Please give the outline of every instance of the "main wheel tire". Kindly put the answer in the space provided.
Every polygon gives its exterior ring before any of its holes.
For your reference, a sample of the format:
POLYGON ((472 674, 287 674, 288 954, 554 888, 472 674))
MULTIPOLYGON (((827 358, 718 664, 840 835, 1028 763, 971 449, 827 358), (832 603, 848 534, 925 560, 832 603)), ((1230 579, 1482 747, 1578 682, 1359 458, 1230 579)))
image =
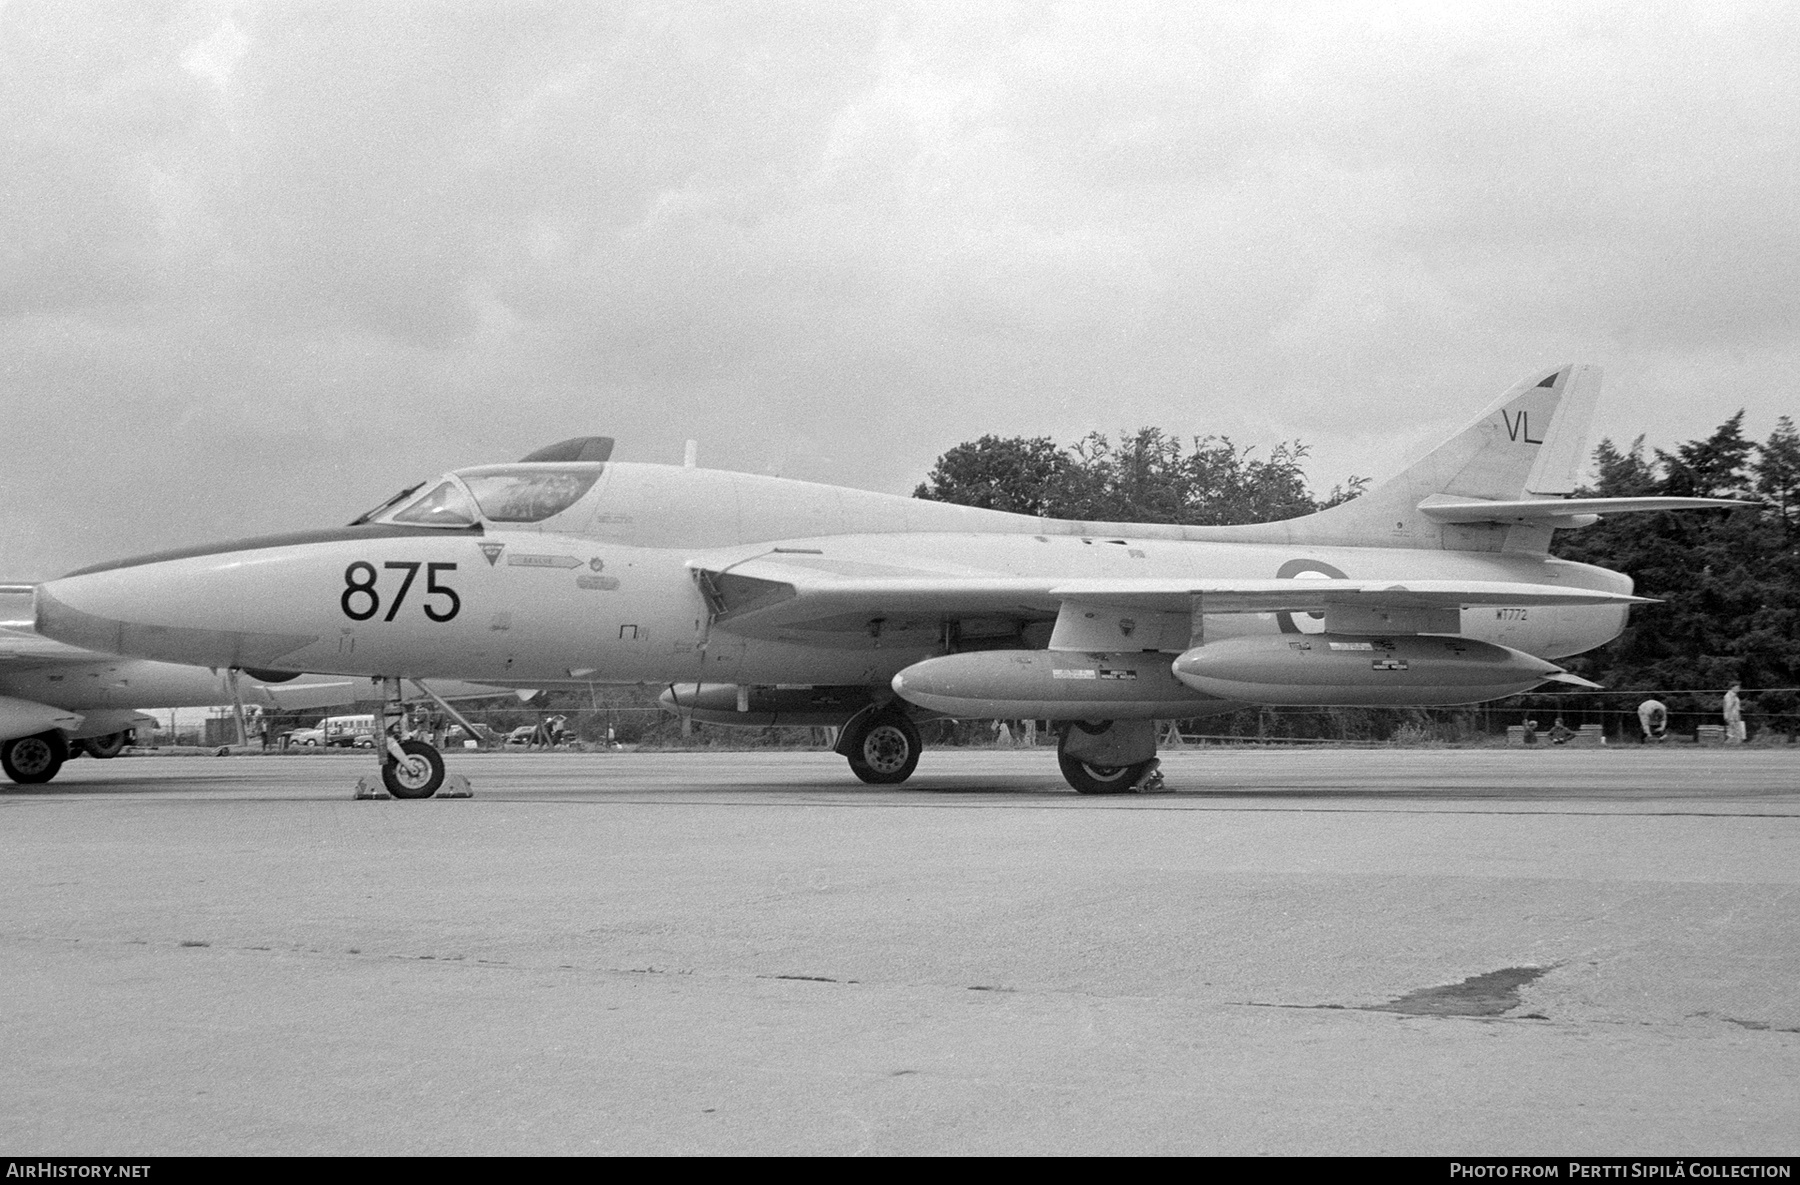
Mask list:
POLYGON ((418 741, 408 740, 399 743, 406 759, 397 761, 390 758, 382 765, 383 784, 395 799, 422 799, 432 797, 441 786, 445 777, 445 767, 441 756, 433 746, 418 741))
POLYGON ((901 713, 874 716, 860 724, 847 746, 849 764, 854 774, 865 783, 882 785, 897 784, 906 781, 916 769, 922 746, 917 728, 909 718, 901 713))
POLYGON ((109 759, 118 756, 127 743, 127 734, 123 731, 103 736, 86 738, 76 744, 89 755, 98 759, 109 759))
POLYGON ((1129 792, 1149 766, 1149 762, 1118 766, 1092 765, 1070 756, 1059 746, 1058 757, 1059 765, 1066 781, 1078 792, 1084 794, 1116 794, 1129 792))
POLYGON ((68 750, 60 732, 51 730, 43 733, 7 741, 0 745, 0 767, 14 783, 24 785, 47 783, 52 780, 67 758, 68 750))

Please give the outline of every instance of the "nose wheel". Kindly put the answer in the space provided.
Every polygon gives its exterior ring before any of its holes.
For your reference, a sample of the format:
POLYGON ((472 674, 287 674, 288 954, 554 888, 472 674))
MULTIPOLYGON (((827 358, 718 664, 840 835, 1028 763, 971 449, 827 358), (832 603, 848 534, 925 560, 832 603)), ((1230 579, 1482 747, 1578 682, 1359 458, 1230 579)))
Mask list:
POLYGON ((432 797, 443 784, 445 776, 444 762, 438 751, 427 743, 415 740, 406 740, 390 746, 382 767, 383 784, 395 799, 420 799, 432 797), (396 757, 391 750, 396 747, 401 751, 396 757))

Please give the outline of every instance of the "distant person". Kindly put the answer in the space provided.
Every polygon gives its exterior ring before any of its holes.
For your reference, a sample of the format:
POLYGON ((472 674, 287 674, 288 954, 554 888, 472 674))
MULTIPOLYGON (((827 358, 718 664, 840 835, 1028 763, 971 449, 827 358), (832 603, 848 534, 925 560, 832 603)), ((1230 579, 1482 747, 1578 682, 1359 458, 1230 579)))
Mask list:
POLYGON ((1555 745, 1564 745, 1577 734, 1567 726, 1562 717, 1558 715, 1555 719, 1553 725, 1548 734, 1551 743, 1555 745))
POLYGON ((1722 711, 1726 732, 1725 741, 1729 744, 1743 743, 1746 739, 1746 728, 1743 721, 1740 695, 1741 683, 1735 682, 1726 690, 1723 698, 1722 711))
POLYGON ((1666 740, 1668 719, 1667 707, 1661 702, 1654 699, 1648 699, 1639 705, 1637 713, 1646 743, 1660 743, 1666 740))
POLYGON ((1524 723, 1522 733, 1522 742, 1527 745, 1534 745, 1538 743, 1538 737, 1537 733, 1538 723, 1535 719, 1527 719, 1524 723))

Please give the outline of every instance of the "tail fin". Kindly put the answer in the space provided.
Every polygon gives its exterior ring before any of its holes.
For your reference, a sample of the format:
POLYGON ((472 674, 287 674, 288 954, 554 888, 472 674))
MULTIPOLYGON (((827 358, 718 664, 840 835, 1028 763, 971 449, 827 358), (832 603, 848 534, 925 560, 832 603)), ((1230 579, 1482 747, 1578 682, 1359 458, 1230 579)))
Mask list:
POLYGON ((1510 388, 1470 425, 1394 477, 1349 502, 1316 514, 1260 529, 1279 532, 1283 542, 1311 544, 1356 544, 1482 551, 1546 549, 1550 536, 1550 527, 1440 522, 1420 512, 1420 502, 1437 495, 1502 502, 1571 493, 1586 452, 1587 437, 1602 377, 1598 366, 1568 365, 1546 374, 1535 375, 1510 388))

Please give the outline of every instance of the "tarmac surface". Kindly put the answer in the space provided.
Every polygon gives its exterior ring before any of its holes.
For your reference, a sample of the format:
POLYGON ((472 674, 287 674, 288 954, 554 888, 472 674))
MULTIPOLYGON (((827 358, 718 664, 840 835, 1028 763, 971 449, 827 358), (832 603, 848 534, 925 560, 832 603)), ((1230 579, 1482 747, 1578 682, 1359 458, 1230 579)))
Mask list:
POLYGON ((1800 749, 1657 750, 1194 750, 1164 754, 1170 795, 1088 799, 1065 788, 1051 751, 930 751, 905 787, 863 787, 834 755, 804 752, 451 755, 477 791, 473 800, 351 801, 369 755, 76 760, 48 787, 0 787, 0 1155, 503 1153, 1307 1153, 1793 1156, 1800 1138, 1800 749))

